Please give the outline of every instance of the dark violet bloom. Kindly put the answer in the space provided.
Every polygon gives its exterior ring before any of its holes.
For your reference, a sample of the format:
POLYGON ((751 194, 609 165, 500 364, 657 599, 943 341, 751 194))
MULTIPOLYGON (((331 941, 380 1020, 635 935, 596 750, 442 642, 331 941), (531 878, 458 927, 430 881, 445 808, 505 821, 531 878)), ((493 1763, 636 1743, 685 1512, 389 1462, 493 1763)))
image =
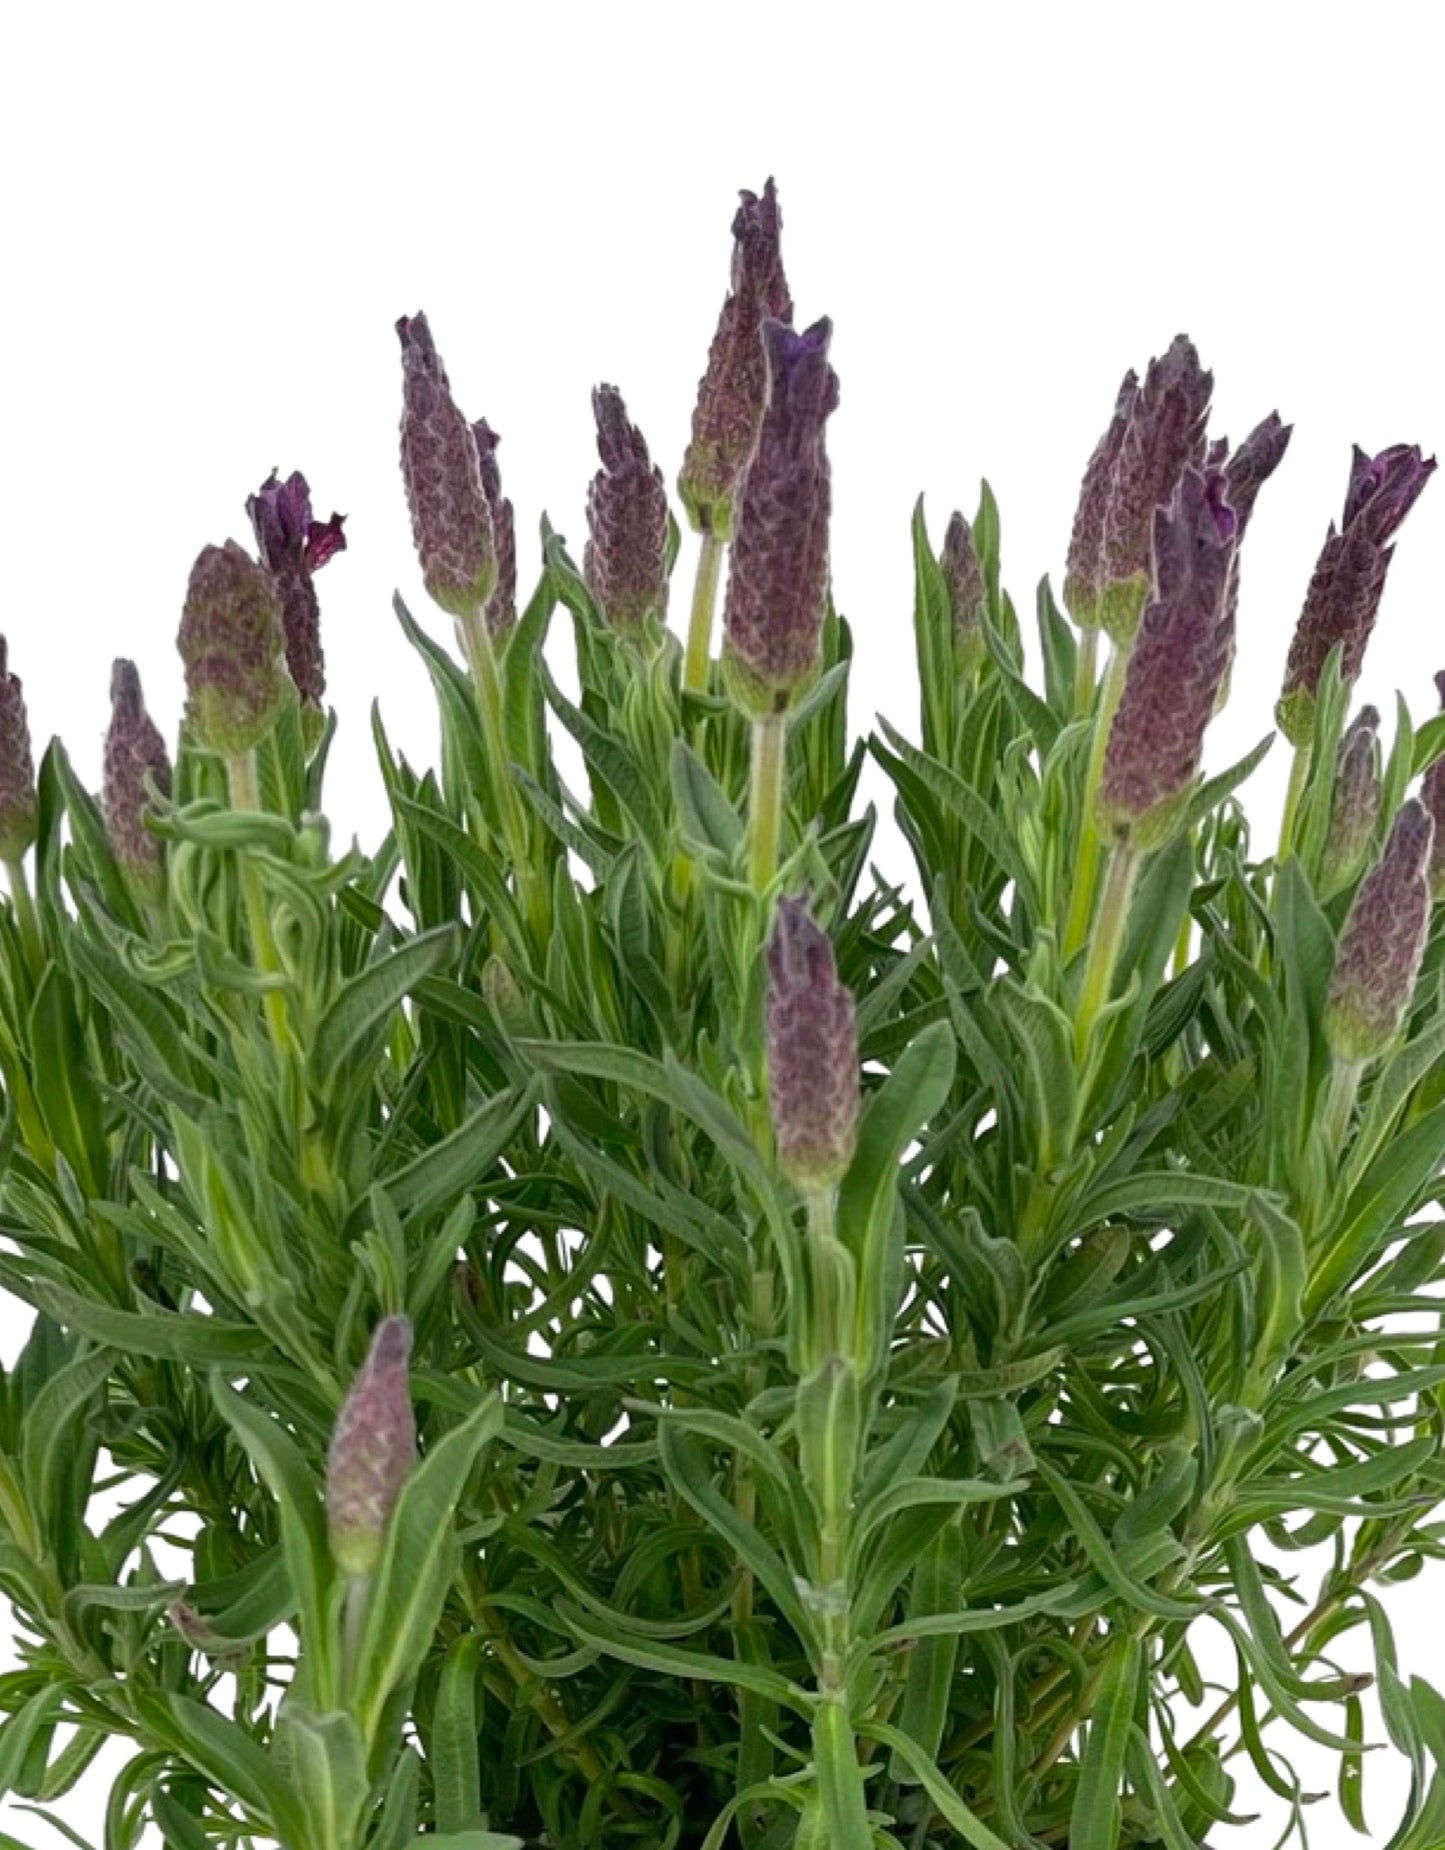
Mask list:
POLYGON ((1154 593, 1143 614, 1128 663, 1122 697, 1109 733, 1099 800, 1104 831, 1142 851, 1155 848, 1170 836, 1199 774, 1204 734, 1230 659, 1232 628, 1228 617, 1227 594, 1238 524, 1224 497, 1221 472, 1186 468, 1169 507, 1156 510, 1154 521, 1154 593))
POLYGON ((178 640, 187 679, 187 725, 199 746, 230 758, 242 757, 265 738, 282 710, 290 685, 285 659, 280 597, 273 576, 232 539, 223 546, 206 546, 192 567, 178 640))
POLYGON ((274 469, 266 484, 246 502, 260 558, 275 580, 281 600, 287 666, 304 704, 319 711, 325 692, 324 658, 320 635, 319 608, 313 581, 315 572, 345 546, 344 516, 334 513, 325 524, 313 520, 307 479, 296 471, 283 483, 274 469))
MULTIPOLYGON (((1445 754, 1434 760, 1425 771, 1421 788, 1421 799, 1432 819, 1435 829, 1429 872, 1432 891, 1437 898, 1445 893, 1445 754)), ((1445 671, 1440 671, 1433 678, 1445 712, 1445 671)))
POLYGON ((1319 680, 1332 649, 1341 648, 1341 675, 1347 686, 1357 680, 1378 612, 1397 531, 1437 465, 1433 459, 1425 459, 1417 446, 1395 445, 1372 458, 1355 446, 1342 526, 1331 525, 1313 574, 1288 656, 1283 688, 1276 712, 1281 729, 1296 747, 1309 741, 1319 680))
POLYGON ((731 691, 745 711, 755 716, 783 712, 818 672, 828 585, 828 528, 831 494, 824 425, 838 403, 838 380, 827 360, 832 324, 824 318, 800 335, 778 320, 763 324, 769 371, 768 406, 740 494, 724 614, 723 672, 731 691))
POLYGON ((1185 468, 1203 466, 1208 448, 1205 429, 1212 389, 1212 375, 1202 369, 1196 349, 1186 336, 1179 335, 1164 356, 1152 360, 1129 409, 1112 474, 1105 508, 1099 568, 1098 621, 1117 644, 1129 645, 1150 592, 1151 545, 1156 510, 1169 505, 1185 468))
POLYGON ((146 710, 139 673, 133 662, 119 658, 113 665, 111 688, 112 715, 104 746, 103 777, 103 810, 114 859, 145 899, 158 899, 164 887, 164 844, 145 824, 144 819, 156 796, 169 797, 171 790, 171 766, 164 739, 146 710))
POLYGON ((1131 368, 1120 386, 1110 424, 1097 444, 1086 469, 1069 548, 1064 586, 1064 600, 1076 623, 1085 628, 1099 628, 1103 593, 1103 553, 1105 528, 1116 469, 1125 433, 1139 390, 1138 376, 1131 368))
POLYGON ((1346 731, 1339 746, 1328 830, 1321 860, 1321 888, 1327 894, 1338 891, 1356 880, 1366 861, 1379 817, 1382 791, 1378 737, 1379 713, 1373 706, 1365 706, 1346 731))
POLYGON ((509 633, 515 622, 517 569, 514 513, 511 501, 504 496, 496 452, 501 439, 483 418, 472 425, 483 492, 491 518, 497 565, 496 585, 485 607, 484 618, 489 634, 497 641, 509 633))
POLYGON ((497 561, 492 522, 482 482, 477 446, 472 429, 454 401, 424 313, 396 322, 402 348, 404 376, 404 406, 401 427, 401 458, 415 541, 428 593, 440 607, 458 619, 469 620, 483 612, 497 583, 497 561))
POLYGON ((380 1561, 388 1521, 402 1486, 416 1459, 415 1421, 409 1392, 408 1369, 413 1329, 405 1316, 388 1316, 377 1326, 366 1358, 343 1403, 332 1436, 327 1465, 326 1502, 329 1539, 333 1559, 344 1574, 355 1578, 372 1574, 380 1561))
POLYGON ((980 660, 986 649, 983 632, 987 602, 986 583, 970 525, 961 512, 954 512, 947 527, 939 564, 947 596, 956 646, 966 667, 980 660))
POLYGON ((1272 412, 1254 428, 1238 447, 1222 462, 1225 484, 1225 496, 1238 519, 1241 542, 1248 527, 1259 490, 1281 463, 1292 436, 1292 426, 1283 424, 1277 412, 1272 412))
POLYGON ((1420 800, 1410 799, 1398 811, 1381 859, 1360 884, 1341 933, 1326 1001, 1324 1023, 1330 1049, 1337 1059, 1353 1064, 1371 1060, 1387 1052, 1400 1033, 1411 1001, 1427 938, 1431 900, 1428 872, 1434 836, 1433 820, 1420 800))
POLYGON ((766 402, 767 376, 761 329, 765 318, 791 323, 793 310, 780 252, 781 217, 772 179, 768 179, 761 197, 744 190, 732 227, 734 242, 730 287, 710 349, 693 419, 692 435, 679 478, 679 491, 695 531, 725 540, 731 536, 736 495, 756 438, 766 402))
POLYGON ((8 650, 6 640, 0 636, 0 863, 18 863, 35 840, 38 823, 38 807, 33 758, 21 680, 8 669, 8 650))
POLYGON ((767 982, 765 1019, 770 1106, 779 1169, 800 1188, 828 1188, 842 1178, 853 1158, 860 1095, 854 997, 838 980, 831 941, 812 919, 802 898, 782 898, 766 950, 767 982))
POLYGON ((617 388, 605 384, 592 392, 601 467, 590 485, 587 506, 589 536, 584 553, 584 575, 606 622, 619 632, 637 635, 650 615, 663 616, 667 603, 667 502, 663 473, 652 464, 644 436, 628 418, 624 402, 617 388))

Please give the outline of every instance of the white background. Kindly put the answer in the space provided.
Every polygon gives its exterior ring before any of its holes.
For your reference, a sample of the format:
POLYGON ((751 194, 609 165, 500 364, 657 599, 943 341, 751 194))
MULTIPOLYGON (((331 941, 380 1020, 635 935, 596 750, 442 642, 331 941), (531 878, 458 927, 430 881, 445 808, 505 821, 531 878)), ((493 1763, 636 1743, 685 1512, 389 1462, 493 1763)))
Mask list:
MULTIPOLYGON (((1439 59, 1427 5, 1388 5, 869 5, 850 21, 821 4, 397 6, 15 4, 0 14, 0 165, 5 193, 0 325, 0 626, 25 684, 37 746, 61 729, 83 774, 97 782, 110 658, 133 654, 168 731, 180 710, 173 643, 188 567, 203 542, 249 537, 242 504, 274 465, 308 474, 320 516, 345 511, 349 548, 320 579, 332 698, 343 714, 331 792, 340 831, 374 838, 382 813, 365 712, 380 693, 393 736, 417 761, 432 761, 434 724, 425 678, 388 613, 395 585, 423 607, 396 465, 397 315, 427 309, 462 404, 501 431, 503 480, 518 509, 524 594, 534 577, 536 521, 545 507, 579 552, 592 449, 589 388, 616 382, 672 481, 724 285, 736 191, 777 175, 797 317, 833 316, 843 404, 830 430, 836 489, 834 589, 859 638, 853 716, 913 722, 908 511, 922 489, 935 531, 988 473, 1003 506, 1005 575, 1026 615, 1039 574, 1060 571, 1078 480, 1123 374, 1187 329, 1216 373, 1217 429, 1237 437, 1274 406, 1297 427, 1285 468, 1264 490, 1247 549, 1233 705, 1215 727, 1210 760, 1220 766, 1266 731, 1292 624, 1324 529, 1342 501, 1351 443, 1445 445, 1445 372, 1440 359, 1439 59)), ((1433 484, 1405 528, 1362 692, 1384 704, 1401 688, 1419 719, 1434 707, 1430 673, 1445 662, 1445 483, 1433 484)), ((1439 1576, 1391 1594, 1408 1668, 1428 1671, 1440 1652, 1439 1576)), ((1371 1761, 1366 1792, 1383 1843, 1397 1778, 1371 1761)), ((1273 830, 1283 759, 1255 780, 1261 829, 1273 830)), ((66 1814, 98 1837, 104 1784, 93 1781, 66 1814)), ((1217 1836, 1219 1845, 1269 1845, 1261 1826, 1217 1836)), ((47 1827, 12 1813, 6 1822, 40 1844, 47 1827)), ((678 604, 691 581, 691 538, 679 566, 678 604)), ((1349 1833, 1328 1821, 1315 1834, 1326 1848, 1349 1833)), ((5 1311, 7 1357, 21 1326, 5 1311)))

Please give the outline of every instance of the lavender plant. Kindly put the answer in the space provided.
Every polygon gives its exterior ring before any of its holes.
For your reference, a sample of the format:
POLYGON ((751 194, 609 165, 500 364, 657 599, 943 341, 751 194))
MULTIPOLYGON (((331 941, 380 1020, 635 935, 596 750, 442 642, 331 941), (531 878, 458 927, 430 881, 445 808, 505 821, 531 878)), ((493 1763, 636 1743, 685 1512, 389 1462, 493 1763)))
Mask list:
POLYGON ((105 1850, 277 1843, 287 1850, 594 1850, 899 1850, 1221 1850, 1245 1825, 1235 1771, 1250 1763, 1301 1844, 1313 1806, 1364 1830, 1377 1725, 1410 1776, 1391 1850, 1445 1842, 1445 1700, 1400 1669, 1385 1586, 1436 1566, 1443 1549, 1445 937, 1439 910, 1445 721, 1346 714, 1398 525, 1434 467, 1411 447, 1355 458, 1346 513, 1311 582, 1280 709, 1296 763, 1282 842, 1257 844, 1237 792, 1270 743, 1205 780, 1205 734, 1228 689, 1245 528, 1290 436, 1273 413, 1236 450, 1207 430, 1211 378, 1183 336, 1125 388, 1087 470, 1060 609, 1042 584, 1033 664, 1001 574, 998 506, 913 531, 920 728, 849 732, 850 633, 830 594, 827 423, 839 401, 826 320, 793 332, 772 184, 738 213, 733 272, 679 485, 701 545, 687 648, 665 627, 680 539, 661 472, 611 386, 594 395, 600 450, 581 569, 548 521, 528 590, 490 426, 458 405, 424 316, 402 318, 402 467, 431 617, 394 604, 438 701, 438 763, 414 767, 372 721, 390 827, 371 853, 332 849, 317 570, 341 546, 341 517, 314 522, 305 477, 273 478, 246 503, 259 550, 207 545, 176 599, 188 699, 173 754, 121 661, 98 802, 56 739, 35 766, 22 688, 0 641, 0 1235, 0 1284, 35 1313, 29 1343, 0 1384, 0 1584, 13 1609, 19 1667, 0 1678, 0 1788, 43 1815, 118 1740, 105 1850), (890 782, 913 869, 876 869, 860 776, 869 753, 890 782), (1299 1738, 1338 1757, 1336 1792, 1311 1793, 1290 1759, 1299 1738), (549 634, 570 625, 576 693, 548 667, 549 634), (565 736, 585 769, 579 789, 553 748, 565 736))

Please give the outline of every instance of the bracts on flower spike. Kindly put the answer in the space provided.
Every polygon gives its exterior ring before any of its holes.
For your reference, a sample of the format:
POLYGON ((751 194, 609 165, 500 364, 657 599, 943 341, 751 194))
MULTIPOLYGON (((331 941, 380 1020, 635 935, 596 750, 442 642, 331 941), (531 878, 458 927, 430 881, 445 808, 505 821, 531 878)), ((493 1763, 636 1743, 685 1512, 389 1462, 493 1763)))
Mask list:
POLYGON ((767 977, 765 1020, 770 1107, 778 1165, 783 1174, 803 1191, 827 1190, 840 1181, 853 1159, 859 1106, 859 1079, 854 998, 838 979, 831 940, 812 919, 804 899, 782 898, 766 951, 767 977))
POLYGON ((234 762, 245 758, 273 728, 291 686, 285 660, 281 601, 274 577, 232 539, 223 546, 206 546, 192 568, 178 638, 187 688, 186 723, 195 743, 234 762))
POLYGON ((1320 892, 1325 899, 1352 884, 1366 863, 1379 815, 1382 794, 1378 734, 1380 715, 1373 706, 1365 706, 1346 731, 1338 749, 1328 828, 1320 862, 1320 892))
POLYGON ((257 494, 246 503, 261 561, 275 579, 281 602, 287 666, 302 701, 303 711, 319 720, 325 691, 325 677, 318 602, 313 575, 346 545, 343 527, 345 517, 335 513, 324 523, 313 520, 308 483, 300 472, 293 472, 283 483, 275 470, 257 494))
POLYGON ((652 464, 644 437, 628 417, 620 392, 605 384, 592 393, 601 467, 590 485, 587 505, 588 539, 584 555, 584 575, 606 622, 621 634, 639 635, 649 617, 663 617, 667 607, 667 500, 662 471, 652 464))
POLYGON ((38 821, 38 805, 32 749, 21 680, 9 670, 6 640, 0 636, 0 862, 11 868, 17 867, 35 840, 38 821))
POLYGON ((949 608, 957 662, 963 673, 971 673, 987 654, 984 630, 987 606, 987 592, 983 569, 970 525, 961 512, 955 511, 950 518, 939 560, 939 564, 949 608))
POLYGON ((512 503, 503 493, 497 449, 501 439, 484 418, 472 425, 478 458, 480 477, 492 524, 497 566, 496 583, 483 612, 486 628, 494 641, 500 641, 515 625, 517 572, 515 522, 512 503))
POLYGON ((427 591, 439 606, 465 625, 479 620, 496 585, 498 573, 495 540, 474 432, 456 404, 424 314, 401 318, 396 324, 402 347, 404 408, 401 426, 401 460, 416 546, 427 591))
MULTIPOLYGON (((1445 753, 1433 761, 1426 770, 1421 785, 1421 799, 1435 824, 1429 872, 1432 892, 1437 899, 1445 893, 1445 753)), ((1445 671, 1439 671, 1433 679, 1445 713, 1445 671)))
POLYGON ((415 1424, 409 1389, 408 1364, 412 1341, 412 1326, 404 1316, 389 1316, 376 1327, 368 1354, 342 1405, 331 1439, 326 1476, 326 1508, 330 1549, 337 1566, 351 1579, 373 1575, 380 1561, 391 1511, 416 1458, 415 1424))
POLYGON ((133 662, 118 658, 113 667, 111 687, 112 717, 105 741, 103 771, 103 807, 107 832, 115 859, 143 902, 157 904, 164 891, 164 844, 144 823, 155 796, 169 797, 173 775, 165 741, 147 711, 138 670, 133 662))

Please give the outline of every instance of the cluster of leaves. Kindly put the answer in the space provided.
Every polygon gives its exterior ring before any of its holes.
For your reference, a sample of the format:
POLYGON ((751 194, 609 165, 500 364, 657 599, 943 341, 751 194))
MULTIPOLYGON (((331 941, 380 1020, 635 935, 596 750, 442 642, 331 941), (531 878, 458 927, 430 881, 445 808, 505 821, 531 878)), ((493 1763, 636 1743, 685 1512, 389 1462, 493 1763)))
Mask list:
MULTIPOLYGON (((1345 695, 1325 677, 1293 856, 1256 858, 1233 790, 1257 757, 1198 790, 1180 834, 1144 862, 1109 999, 1083 1038, 1074 1007, 1083 955, 1063 947, 1096 716, 1076 713, 1076 635, 1041 590, 1042 693, 1029 684, 988 493, 972 529, 987 590, 981 640, 961 672, 945 586, 920 518, 915 526, 922 735, 848 736, 849 628, 829 612, 821 677, 790 719, 781 868, 766 890, 747 876, 749 726, 721 696, 681 692, 678 649, 653 619, 635 636, 609 630, 559 537, 544 527, 541 583, 498 651, 499 723, 512 775, 499 788, 471 675, 397 603, 438 697, 440 769, 417 771, 374 729, 392 827, 375 855, 331 857, 322 806, 326 752, 290 706, 258 752, 258 808, 233 807, 220 763, 188 745, 155 827, 168 846, 164 901, 140 906, 59 742, 40 767, 34 918, 0 909, 0 1074, 4 1074, 2 1285, 36 1311, 33 1338, 0 1389, 0 1581, 19 1622, 22 1667, 0 1679, 0 1785, 44 1811, 113 1736, 134 1746, 106 1815, 106 1850, 129 1850, 152 1822, 171 1850, 276 1840, 293 1850, 405 1850, 420 1833, 465 1850, 506 1842, 774 1850, 836 1838, 861 1788, 869 1825, 837 1848, 1197 1846, 1235 1822, 1231 1760, 1243 1753, 1300 1826, 1307 1797, 1286 1753, 1291 1731, 1339 1754, 1339 1805, 1362 1822, 1363 1682, 1330 1657, 1343 1633, 1369 1632, 1386 1729, 1413 1776, 1394 1850, 1429 1850, 1445 1833, 1445 1702, 1402 1676, 1375 1584, 1441 1554, 1440 1160, 1445 1144, 1445 932, 1435 932, 1400 1046, 1369 1068, 1342 1136, 1329 1133, 1325 995, 1350 894, 1319 879, 1345 695), (819 1411, 828 1371, 801 1376, 817 1234, 772 1162, 762 1039, 763 944, 776 891, 807 891, 857 1003, 866 1110, 835 1217, 860 1391, 819 1411), (410 1317, 422 1461, 400 1493, 369 1599, 359 1605, 329 1558, 321 1493, 335 1414, 378 1316, 410 1317), (857 794, 869 750, 894 784, 921 900, 869 869, 873 817, 857 794), (1334 1553, 1319 1587, 1256 1560, 1255 1540, 1334 1553), (569 698, 543 659, 550 626, 571 619, 581 692, 569 698), (841 1557, 829 1451, 809 1439, 818 1421, 851 1452, 841 1557), (1230 1686, 1209 1688, 1195 1656, 1210 1629, 1233 1650, 1230 1686), (587 789, 569 789, 552 751, 559 732, 581 753, 587 789)), ((1378 838, 1445 738, 1402 714, 1385 777, 1378 838)))

